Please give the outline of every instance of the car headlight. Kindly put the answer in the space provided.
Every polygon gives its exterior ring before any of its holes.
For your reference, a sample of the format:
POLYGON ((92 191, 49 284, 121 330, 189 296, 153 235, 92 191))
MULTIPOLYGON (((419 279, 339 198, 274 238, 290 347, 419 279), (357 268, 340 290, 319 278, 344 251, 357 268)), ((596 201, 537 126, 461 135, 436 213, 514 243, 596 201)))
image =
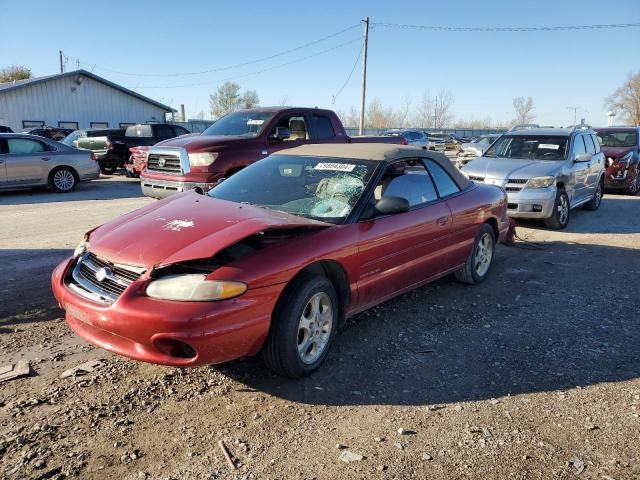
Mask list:
POLYGON ((188 153, 189 160, 190 166, 208 166, 212 164, 216 160, 218 156, 218 152, 203 152, 199 153, 188 153))
POLYGON ((166 300, 187 301, 214 301, 232 298, 243 294, 247 289, 247 285, 240 282, 206 280, 206 275, 196 274, 187 274, 185 275, 173 275, 154 280, 147 286, 146 293, 149 297, 166 300))
POLYGON ((78 245, 75 249, 73 255, 74 258, 77 258, 81 256, 88 250, 89 246, 90 245, 87 237, 85 237, 78 245))
POLYGON ((545 188, 550 186, 555 183, 555 176, 542 176, 540 177, 536 177, 529 179, 524 188, 545 188))
POLYGON ((620 166, 628 167, 632 159, 633 153, 634 152, 629 152, 617 161, 620 166))

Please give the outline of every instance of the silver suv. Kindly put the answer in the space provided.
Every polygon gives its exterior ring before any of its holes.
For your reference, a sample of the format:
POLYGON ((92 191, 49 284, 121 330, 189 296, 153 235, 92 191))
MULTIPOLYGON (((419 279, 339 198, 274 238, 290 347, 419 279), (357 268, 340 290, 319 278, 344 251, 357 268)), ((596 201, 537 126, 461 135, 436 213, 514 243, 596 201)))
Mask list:
POLYGON ((571 209, 581 205, 588 210, 595 210, 600 206, 604 186, 605 158, 595 133, 591 130, 581 129, 538 128, 507 132, 497 140, 485 153, 462 168, 462 172, 472 181, 500 185, 508 194, 508 216, 518 218, 543 219, 548 228, 564 229, 569 221, 571 209))

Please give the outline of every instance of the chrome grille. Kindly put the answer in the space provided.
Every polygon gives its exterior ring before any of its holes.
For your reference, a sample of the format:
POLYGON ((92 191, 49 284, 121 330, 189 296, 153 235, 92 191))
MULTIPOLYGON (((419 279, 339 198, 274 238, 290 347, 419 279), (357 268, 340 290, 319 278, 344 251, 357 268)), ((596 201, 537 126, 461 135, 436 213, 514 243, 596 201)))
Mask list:
POLYGON ((173 155, 153 153, 148 153, 147 170, 172 173, 182 173, 180 159, 178 155, 173 155))
POLYGON ((506 186, 505 189, 506 192, 518 192, 522 190, 522 187, 520 187, 506 186))
POLYGON ((528 181, 528 179, 515 179, 511 178, 513 179, 509 179, 507 183, 514 184, 526 184, 528 181))
POLYGON ((69 284, 77 292, 91 299, 100 301, 104 303, 113 303, 125 290, 132 283, 139 278, 145 269, 129 266, 117 265, 102 259, 89 252, 82 256, 78 261, 72 272, 71 279, 69 284))

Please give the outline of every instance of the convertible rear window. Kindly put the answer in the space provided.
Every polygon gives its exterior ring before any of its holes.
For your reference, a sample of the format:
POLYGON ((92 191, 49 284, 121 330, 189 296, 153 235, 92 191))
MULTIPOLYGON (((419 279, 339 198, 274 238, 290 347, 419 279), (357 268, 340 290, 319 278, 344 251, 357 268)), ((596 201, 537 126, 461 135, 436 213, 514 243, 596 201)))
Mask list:
POLYGON ((305 217, 335 223, 343 223, 362 195, 376 168, 376 162, 338 158, 290 156, 286 155, 273 155, 244 169, 215 187, 208 193, 212 197, 240 203, 246 203, 305 217))

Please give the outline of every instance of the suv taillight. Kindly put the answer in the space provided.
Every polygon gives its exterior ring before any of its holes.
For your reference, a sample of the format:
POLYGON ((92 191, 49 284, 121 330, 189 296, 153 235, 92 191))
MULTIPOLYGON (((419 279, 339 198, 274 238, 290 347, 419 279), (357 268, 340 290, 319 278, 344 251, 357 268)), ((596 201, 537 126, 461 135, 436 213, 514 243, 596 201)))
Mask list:
POLYGON ((408 145, 408 143, 407 139, 403 138, 401 142, 402 145, 408 145))
POLYGON ((97 157, 94 152, 91 152, 90 157, 91 160, 96 161, 98 160, 97 157))
POLYGON ((106 145, 106 149, 108 150, 112 150, 113 146, 113 144, 108 140, 107 139, 106 145))

